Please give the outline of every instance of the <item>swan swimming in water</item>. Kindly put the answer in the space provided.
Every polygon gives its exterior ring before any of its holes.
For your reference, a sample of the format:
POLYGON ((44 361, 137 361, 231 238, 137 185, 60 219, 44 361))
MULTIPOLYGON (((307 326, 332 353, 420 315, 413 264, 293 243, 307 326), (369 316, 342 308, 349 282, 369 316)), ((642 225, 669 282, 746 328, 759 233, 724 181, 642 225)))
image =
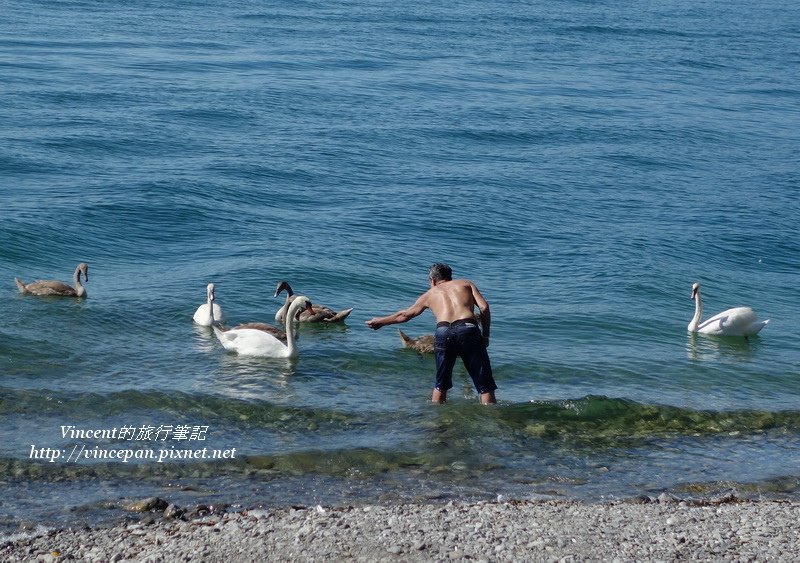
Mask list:
POLYGON ((21 294, 26 294, 40 296, 50 296, 73 297, 84 298, 88 296, 85 288, 81 282, 81 275, 83 275, 84 281, 88 281, 88 263, 79 263, 76 268, 73 275, 73 287, 63 282, 54 280, 40 280, 27 284, 15 277, 14 280, 21 294))
MULTIPOLYGON (((301 322, 335 322, 344 321, 354 308, 350 308, 337 312, 328 307, 320 305, 314 305, 312 312, 302 311, 298 320, 301 322)), ((296 298, 291 287, 286 281, 280 281, 277 285, 274 297, 276 297, 283 291, 287 292, 286 300, 283 306, 276 312, 275 321, 283 322, 290 303, 296 298)))
POLYGON ((212 282, 207 285, 207 302, 199 306, 194 314, 193 319, 195 323, 201 326, 210 327, 213 323, 224 321, 224 314, 221 308, 215 301, 215 286, 212 282), (213 316, 212 313, 212 306, 213 308, 213 316))
POLYGON ((762 328, 768 324, 770 320, 758 321, 756 313, 749 307, 739 307, 726 310, 706 320, 701 322, 703 308, 699 283, 693 283, 691 297, 695 302, 695 314, 687 328, 690 333, 697 333, 722 336, 748 336, 757 334, 762 328))
POLYGON ((244 325, 227 330, 221 328, 214 324, 213 329, 218 339, 225 349, 242 355, 259 356, 279 358, 288 358, 297 356, 296 337, 293 322, 302 312, 312 310, 311 302, 306 296, 298 296, 292 301, 285 319, 285 325, 287 342, 284 343, 272 334, 259 329, 244 325))
POLYGON ((399 335, 404 347, 412 349, 421 354, 434 354, 434 343, 435 345, 434 335, 430 334, 425 334, 415 338, 410 337, 401 330, 398 329, 399 335))

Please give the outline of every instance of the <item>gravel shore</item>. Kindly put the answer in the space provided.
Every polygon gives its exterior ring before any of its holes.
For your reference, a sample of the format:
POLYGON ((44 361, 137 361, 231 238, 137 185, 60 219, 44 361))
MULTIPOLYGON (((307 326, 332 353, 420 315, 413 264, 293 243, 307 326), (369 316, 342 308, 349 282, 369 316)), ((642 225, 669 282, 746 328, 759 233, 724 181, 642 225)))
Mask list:
POLYGON ((800 503, 792 501, 729 501, 698 503, 681 502, 663 495, 659 498, 597 505, 563 501, 454 503, 388 506, 258 509, 190 517, 175 507, 142 513, 142 520, 102 528, 50 530, 8 540, 0 545, 0 560, 7 561, 169 562, 182 561, 238 562, 261 561, 582 561, 684 561, 800 561, 800 503))

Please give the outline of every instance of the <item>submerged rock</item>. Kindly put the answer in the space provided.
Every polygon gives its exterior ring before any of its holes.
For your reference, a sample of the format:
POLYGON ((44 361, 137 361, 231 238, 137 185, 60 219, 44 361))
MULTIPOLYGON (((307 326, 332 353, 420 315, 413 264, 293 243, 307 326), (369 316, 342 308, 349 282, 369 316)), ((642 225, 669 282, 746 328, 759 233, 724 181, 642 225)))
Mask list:
POLYGON ((181 508, 174 504, 169 504, 165 509, 163 514, 165 518, 172 519, 180 518, 185 512, 185 510, 181 508))
POLYGON ((123 505, 123 508, 128 511, 135 512, 146 512, 156 510, 162 511, 166 509, 168 505, 166 501, 158 497, 150 497, 145 499, 129 502, 123 505))

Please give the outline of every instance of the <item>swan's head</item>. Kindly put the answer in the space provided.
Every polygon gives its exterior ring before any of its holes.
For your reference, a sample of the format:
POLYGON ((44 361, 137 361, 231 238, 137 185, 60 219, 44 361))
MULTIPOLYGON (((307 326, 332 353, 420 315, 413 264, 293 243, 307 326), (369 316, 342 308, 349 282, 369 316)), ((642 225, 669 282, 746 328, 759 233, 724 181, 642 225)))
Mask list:
POLYGON ((290 285, 285 281, 280 281, 277 285, 275 292, 273 297, 277 297, 281 292, 285 290, 289 296, 293 296, 293 291, 290 285))
POLYGON ((303 311, 307 311, 309 314, 313 314, 312 304, 309 298, 304 296, 299 296, 295 298, 295 299, 289 309, 289 318, 293 318, 294 320, 298 320, 300 316, 303 311))
POLYGON ((83 274, 84 280, 87 281, 89 277, 88 272, 88 264, 86 263, 80 263, 77 267, 77 271, 83 274))
POLYGON ((698 283, 694 283, 692 287, 691 298, 691 299, 695 299, 699 293, 700 288, 700 284, 698 283))
POLYGON ((212 282, 207 285, 207 296, 209 300, 213 301, 215 298, 215 286, 212 282))

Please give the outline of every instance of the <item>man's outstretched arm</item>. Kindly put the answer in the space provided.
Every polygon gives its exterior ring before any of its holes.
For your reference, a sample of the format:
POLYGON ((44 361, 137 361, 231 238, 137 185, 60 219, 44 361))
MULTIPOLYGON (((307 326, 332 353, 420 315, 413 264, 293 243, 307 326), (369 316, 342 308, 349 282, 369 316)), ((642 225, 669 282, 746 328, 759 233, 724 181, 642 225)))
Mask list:
POLYGON ((376 317, 364 322, 367 326, 375 330, 387 325, 394 324, 403 323, 421 314, 427 307, 426 300, 427 292, 417 300, 413 305, 406 309, 400 310, 393 314, 383 317, 376 317))

